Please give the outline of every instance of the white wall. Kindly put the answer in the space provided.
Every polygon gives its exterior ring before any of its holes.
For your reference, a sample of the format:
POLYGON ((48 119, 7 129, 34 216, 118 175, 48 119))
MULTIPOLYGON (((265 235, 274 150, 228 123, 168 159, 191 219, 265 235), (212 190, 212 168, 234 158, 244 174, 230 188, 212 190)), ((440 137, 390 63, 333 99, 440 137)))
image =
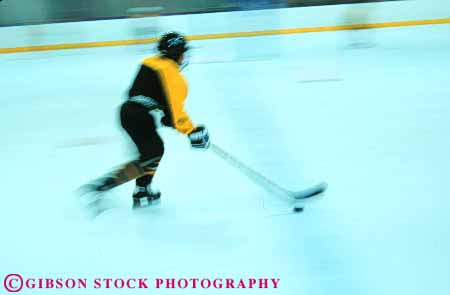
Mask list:
POLYGON ((274 29, 326 26, 345 24, 351 22, 378 22, 401 21, 446 18, 450 18, 450 0, 412 0, 375 3, 326 6, 254 11, 167 16, 155 18, 110 20, 28 26, 8 27, 0 28, 0 48, 6 48, 26 46, 100 41, 123 40, 139 38, 136 34, 136 28, 147 28, 156 26, 159 31, 178 30, 188 35, 250 31, 274 29), (368 18, 362 16, 369 11, 368 18))

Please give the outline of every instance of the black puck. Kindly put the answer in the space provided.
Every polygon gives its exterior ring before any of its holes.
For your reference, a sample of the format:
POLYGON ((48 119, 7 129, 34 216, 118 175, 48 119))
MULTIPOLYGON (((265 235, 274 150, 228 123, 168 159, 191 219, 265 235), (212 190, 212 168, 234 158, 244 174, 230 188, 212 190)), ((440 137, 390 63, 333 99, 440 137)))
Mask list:
POLYGON ((297 213, 303 212, 304 209, 301 207, 295 207, 294 206, 293 211, 297 213))

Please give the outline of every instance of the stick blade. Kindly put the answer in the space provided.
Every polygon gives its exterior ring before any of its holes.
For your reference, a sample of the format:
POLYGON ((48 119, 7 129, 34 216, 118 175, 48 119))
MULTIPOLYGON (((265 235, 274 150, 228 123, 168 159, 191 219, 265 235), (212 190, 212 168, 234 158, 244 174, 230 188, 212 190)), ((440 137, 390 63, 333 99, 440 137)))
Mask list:
POLYGON ((294 201, 303 200, 316 196, 323 193, 327 190, 328 186, 329 185, 325 182, 321 182, 319 183, 314 185, 303 190, 295 192, 290 192, 290 195, 294 201))

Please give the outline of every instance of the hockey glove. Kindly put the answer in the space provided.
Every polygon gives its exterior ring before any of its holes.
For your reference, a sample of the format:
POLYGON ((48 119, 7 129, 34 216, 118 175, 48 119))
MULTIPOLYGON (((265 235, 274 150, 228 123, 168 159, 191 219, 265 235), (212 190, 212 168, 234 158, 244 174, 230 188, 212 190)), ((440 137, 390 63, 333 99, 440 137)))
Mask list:
POLYGON ((190 133, 188 135, 192 147, 195 148, 207 149, 209 147, 210 143, 209 134, 207 130, 204 126, 199 126, 196 128, 190 133))

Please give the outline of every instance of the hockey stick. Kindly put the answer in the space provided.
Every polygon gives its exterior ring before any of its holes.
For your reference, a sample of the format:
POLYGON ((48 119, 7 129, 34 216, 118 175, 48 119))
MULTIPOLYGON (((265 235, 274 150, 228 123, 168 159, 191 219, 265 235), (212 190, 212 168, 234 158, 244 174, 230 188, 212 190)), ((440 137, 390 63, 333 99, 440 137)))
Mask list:
POLYGON ((284 188, 274 182, 263 175, 252 169, 242 162, 215 144, 211 144, 210 149, 217 155, 236 168, 243 173, 261 187, 270 193, 282 198, 283 200, 295 203, 296 202, 321 193, 327 189, 327 184, 324 182, 318 184, 312 187, 305 189, 301 191, 291 191, 284 188))

